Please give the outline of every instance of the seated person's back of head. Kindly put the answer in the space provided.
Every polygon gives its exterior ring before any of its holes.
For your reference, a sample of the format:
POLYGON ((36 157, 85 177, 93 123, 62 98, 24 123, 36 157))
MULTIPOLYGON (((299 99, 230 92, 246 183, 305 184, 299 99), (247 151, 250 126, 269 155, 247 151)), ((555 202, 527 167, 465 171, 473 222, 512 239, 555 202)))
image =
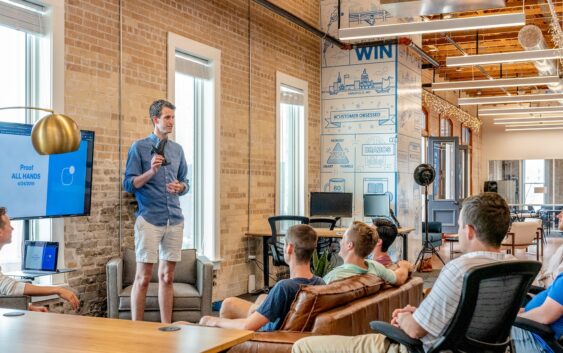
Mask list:
MULTIPOLYGON (((310 269, 310 263, 313 252, 316 251, 317 235, 314 229, 308 225, 295 225, 288 229, 285 236, 284 253, 284 259, 290 268, 290 278, 279 281, 273 287, 264 301, 249 316, 240 318, 232 318, 204 316, 199 323, 203 325, 226 328, 268 331, 272 331, 280 329, 296 295, 302 285, 320 285, 325 284, 321 278, 313 275, 310 269)), ((235 311, 247 313, 252 304, 236 297, 236 301, 228 300, 245 309, 235 310, 226 309, 221 311, 230 312, 235 311)))
POLYGON ((345 232, 340 242, 340 250, 339 255, 344 259, 344 264, 335 268, 324 277, 326 283, 360 274, 371 274, 379 277, 390 284, 399 285, 403 284, 408 278, 410 263, 403 261, 399 263, 399 268, 394 271, 388 269, 380 263, 365 258, 374 251, 375 245, 379 239, 377 230, 362 222, 355 221, 345 232))
POLYGON ((389 220, 384 218, 377 218, 373 220, 373 222, 379 236, 379 240, 374 250, 373 255, 373 260, 378 262, 385 266, 388 266, 392 264, 392 261, 387 252, 389 248, 395 240, 398 234, 398 230, 395 224, 389 220))

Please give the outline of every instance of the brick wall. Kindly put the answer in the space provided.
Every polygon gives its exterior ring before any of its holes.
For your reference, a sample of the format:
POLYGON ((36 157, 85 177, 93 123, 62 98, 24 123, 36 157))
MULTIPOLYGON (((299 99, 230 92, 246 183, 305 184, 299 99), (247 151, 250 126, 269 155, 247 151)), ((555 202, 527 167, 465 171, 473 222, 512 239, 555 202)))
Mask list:
MULTIPOLYGON (((75 118, 81 128, 96 131, 92 209, 91 217, 66 218, 65 223, 65 266, 80 268, 68 276, 70 286, 78 291, 83 302, 82 313, 100 315, 104 313, 106 292, 105 265, 110 258, 119 255, 119 229, 123 231, 123 248, 132 248, 134 218, 130 195, 119 193, 128 148, 133 141, 146 136, 153 129, 146 112, 152 100, 167 96, 166 67, 167 35, 169 31, 220 49, 222 53, 220 170, 221 176, 221 269, 217 272, 214 299, 246 293, 248 273, 260 273, 254 264, 246 262, 247 248, 254 243, 243 236, 249 225, 260 227, 274 210, 275 190, 275 72, 280 71, 309 82, 309 184, 311 189, 319 186, 320 86, 320 43, 317 38, 251 1, 237 0, 215 0, 167 1, 123 0, 123 79, 122 95, 123 117, 121 133, 119 127, 119 2, 115 0, 67 0, 65 6, 65 113, 75 118), (249 32, 249 3, 251 23, 249 32)), ((318 27, 319 1, 301 0, 272 1, 318 27)))

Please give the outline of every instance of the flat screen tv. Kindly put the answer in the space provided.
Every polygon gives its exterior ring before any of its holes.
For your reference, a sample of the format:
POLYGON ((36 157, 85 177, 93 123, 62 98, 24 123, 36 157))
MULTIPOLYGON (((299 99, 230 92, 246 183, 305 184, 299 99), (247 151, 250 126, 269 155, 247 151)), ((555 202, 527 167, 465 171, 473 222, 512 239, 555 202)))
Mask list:
POLYGON ((353 209, 353 193, 333 192, 311 192, 310 203, 310 213, 311 217, 318 216, 345 217, 351 217, 353 209))
POLYGON ((31 139, 31 132, 33 125, 0 122, 0 150, 3 154, 0 158, 0 206, 7 207, 9 216, 13 219, 27 219, 78 216, 86 216, 90 214, 92 183, 92 175, 94 140, 94 131, 81 131, 82 140, 78 150, 70 153, 47 155, 39 155, 33 147, 31 139))

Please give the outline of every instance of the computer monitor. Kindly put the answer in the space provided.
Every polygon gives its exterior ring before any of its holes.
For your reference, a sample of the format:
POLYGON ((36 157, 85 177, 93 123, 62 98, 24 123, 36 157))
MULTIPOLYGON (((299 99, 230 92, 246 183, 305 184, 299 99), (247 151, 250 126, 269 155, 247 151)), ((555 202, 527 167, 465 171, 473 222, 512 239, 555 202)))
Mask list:
POLYGON ((364 217, 390 217, 390 199, 389 194, 385 193, 386 194, 364 194, 364 217))
POLYGON ((311 192, 310 203, 310 217, 319 216, 344 217, 352 217, 353 201, 353 193, 331 192, 311 192))

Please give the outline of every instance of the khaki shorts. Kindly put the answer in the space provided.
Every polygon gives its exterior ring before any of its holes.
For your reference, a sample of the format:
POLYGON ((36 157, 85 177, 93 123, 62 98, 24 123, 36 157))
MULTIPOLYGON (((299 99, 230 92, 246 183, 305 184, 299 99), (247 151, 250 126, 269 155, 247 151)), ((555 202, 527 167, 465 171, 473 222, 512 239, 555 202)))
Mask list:
POLYGON ((135 225, 135 245, 136 261, 140 263, 157 263, 157 259, 174 262, 179 262, 181 259, 181 250, 183 239, 183 222, 176 225, 156 226, 149 223, 140 216, 138 216, 135 225), (159 249, 161 255, 158 257, 159 249))

